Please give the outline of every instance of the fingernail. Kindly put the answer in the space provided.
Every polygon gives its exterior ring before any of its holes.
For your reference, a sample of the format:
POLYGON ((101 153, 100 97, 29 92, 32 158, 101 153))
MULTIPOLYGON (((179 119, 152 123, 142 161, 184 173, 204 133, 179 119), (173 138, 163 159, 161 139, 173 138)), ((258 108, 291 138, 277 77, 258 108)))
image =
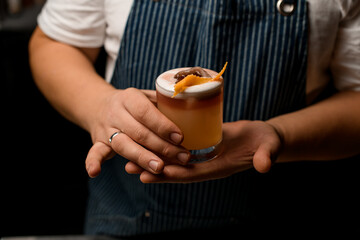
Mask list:
POLYGON ((92 172, 93 168, 92 165, 89 165, 87 168, 87 172, 90 178, 91 176, 92 178, 92 172))
POLYGON ((180 144, 182 140, 182 136, 180 134, 176 133, 171 133, 170 136, 170 138, 174 143, 179 144, 180 144))
POLYGON ((187 163, 189 159, 189 154, 185 152, 182 152, 177 154, 177 158, 180 162, 185 163, 187 163))
POLYGON ((159 164, 159 162, 154 160, 151 160, 149 163, 149 167, 155 172, 157 172, 159 164))

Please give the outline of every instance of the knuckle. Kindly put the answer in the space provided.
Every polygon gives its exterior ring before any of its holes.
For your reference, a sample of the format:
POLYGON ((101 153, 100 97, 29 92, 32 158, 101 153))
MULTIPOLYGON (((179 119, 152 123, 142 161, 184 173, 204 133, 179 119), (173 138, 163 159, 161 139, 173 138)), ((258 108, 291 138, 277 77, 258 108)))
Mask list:
POLYGON ((179 173, 175 171, 172 171, 166 168, 165 168, 163 172, 164 172, 164 173, 168 179, 176 180, 181 179, 185 179, 184 173, 181 174, 181 176, 179 176, 179 173))
POLYGON ((135 87, 130 87, 124 90, 125 91, 128 93, 131 93, 138 92, 138 89, 134 88, 135 87))
POLYGON ((122 95, 127 95, 125 96, 130 95, 134 92, 135 88, 130 88, 132 87, 128 88, 127 88, 122 91, 122 95))
POLYGON ((142 144, 148 139, 149 133, 145 131, 141 128, 138 128, 134 130, 133 135, 135 141, 142 144))
POLYGON ((135 160, 134 158, 134 162, 143 168, 146 169, 148 168, 147 159, 148 159, 146 155, 143 151, 139 151, 138 154, 138 156, 135 160))
POLYGON ((156 122, 158 123, 154 126, 154 128, 157 133, 164 134, 170 131, 168 130, 171 129, 171 125, 167 119, 165 118, 160 118, 162 117, 158 118, 156 122))
POLYGON ((139 90, 135 88, 128 88, 124 90, 123 90, 121 94, 122 97, 125 102, 126 100, 126 103, 132 105, 137 103, 138 97, 138 92, 139 90))
POLYGON ((147 105, 149 104, 144 104, 139 106, 138 105, 137 111, 139 120, 142 121, 146 121, 150 114, 149 115, 151 108, 151 107, 147 105))
POLYGON ((124 141, 124 137, 125 137, 123 133, 119 133, 121 134, 115 135, 117 136, 113 138, 112 141, 111 145, 112 145, 113 150, 117 152, 118 153, 123 153, 124 151, 124 147, 125 145, 120 143, 124 141))
POLYGON ((172 151, 172 146, 171 148, 170 144, 166 144, 166 145, 162 147, 161 152, 162 155, 166 157, 171 157, 173 156, 172 151))

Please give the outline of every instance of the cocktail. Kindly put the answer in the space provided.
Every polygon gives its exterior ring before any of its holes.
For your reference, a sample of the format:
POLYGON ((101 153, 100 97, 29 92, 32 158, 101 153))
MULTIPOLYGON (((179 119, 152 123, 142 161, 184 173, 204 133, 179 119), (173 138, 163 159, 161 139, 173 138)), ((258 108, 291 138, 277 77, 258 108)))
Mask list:
POLYGON ((223 114, 223 79, 221 75, 225 69, 219 74, 212 70, 197 67, 193 68, 178 68, 167 71, 158 76, 156 81, 157 101, 158 109, 181 129, 184 135, 184 139, 182 145, 191 152, 191 162, 201 162, 215 158, 221 151, 223 114))

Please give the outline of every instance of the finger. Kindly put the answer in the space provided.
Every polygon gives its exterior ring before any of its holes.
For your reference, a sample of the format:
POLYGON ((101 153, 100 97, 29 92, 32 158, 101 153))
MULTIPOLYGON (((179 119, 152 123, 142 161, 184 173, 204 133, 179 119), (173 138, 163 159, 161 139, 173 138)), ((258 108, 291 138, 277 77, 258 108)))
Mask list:
POLYGON ((151 90, 141 90, 150 101, 156 106, 157 101, 156 92, 157 91, 151 90))
POLYGON ((269 171, 271 167, 272 162, 271 159, 272 146, 269 144, 261 144, 258 149, 254 155, 253 159, 253 163, 254 167, 257 171, 261 173, 265 173, 269 171))
POLYGON ((136 142, 150 150, 157 153, 170 161, 170 162, 180 164, 185 164, 189 161, 190 153, 184 148, 180 146, 175 145, 167 141, 160 137, 133 118, 134 117, 128 114, 123 114, 122 119, 124 123, 121 130, 124 133, 136 142))
POLYGON ((134 119, 143 124, 146 128, 151 129, 154 133, 162 138, 175 144, 179 144, 183 141, 183 136, 180 129, 172 122, 161 113, 143 93, 136 89, 131 88, 126 90, 131 92, 128 95, 129 99, 124 104, 125 109, 132 115, 134 119))
POLYGON ((133 162, 129 161, 125 166, 125 171, 130 174, 140 174, 145 170, 133 162))
POLYGON ((218 167, 218 163, 215 161, 210 161, 206 162, 193 164, 189 164, 185 166, 177 165, 166 165, 162 173, 156 176, 146 171, 142 172, 140 176, 140 180, 144 183, 161 183, 165 182, 170 183, 189 183, 215 179, 223 177, 228 176, 228 174, 226 174, 218 167))
MULTIPOLYGON (((129 161, 125 166, 125 171, 130 174, 140 174, 145 171, 145 170, 133 162, 131 161, 129 161)), ((167 163, 167 162, 165 161, 164 163, 166 167, 167 163)))
POLYGON ((144 171, 140 175, 140 180, 144 183, 188 183, 204 181, 223 178, 231 175, 237 172, 243 171, 252 168, 252 157, 248 159, 247 157, 243 159, 235 161, 228 161, 220 156, 212 160, 200 163, 193 164, 189 164, 184 166, 178 165, 166 165, 162 173, 158 175, 154 175, 148 172, 144 171))
POLYGON ((93 178, 99 175, 101 171, 101 164, 113 153, 112 148, 101 142, 96 142, 91 148, 88 153, 87 157, 85 161, 86 169, 87 171, 89 176, 93 178))
MULTIPOLYGON (((172 175, 162 173, 157 175, 152 174, 146 171, 144 171, 140 173, 140 181, 143 183, 165 183, 163 182, 172 183, 177 183, 182 182, 182 183, 190 181, 187 179, 189 178, 182 179, 182 181, 179 180, 179 178, 173 177, 170 176, 172 175)), ((181 171, 174 170, 177 172, 182 172, 185 170, 179 170, 181 171)), ((168 166, 163 169, 167 168, 166 169, 170 167, 171 166, 168 166)), ((176 175, 176 174, 177 173, 173 174, 176 175)), ((171 169, 170 171, 172 171, 171 169)), ((184 178, 184 175, 183 176, 184 178)))
POLYGON ((162 172, 164 166, 164 162, 156 155, 152 152, 146 149, 134 141, 128 136, 124 133, 120 133, 113 138, 111 144, 112 149, 117 153, 127 159, 135 163, 139 166, 148 171, 155 174, 162 172))

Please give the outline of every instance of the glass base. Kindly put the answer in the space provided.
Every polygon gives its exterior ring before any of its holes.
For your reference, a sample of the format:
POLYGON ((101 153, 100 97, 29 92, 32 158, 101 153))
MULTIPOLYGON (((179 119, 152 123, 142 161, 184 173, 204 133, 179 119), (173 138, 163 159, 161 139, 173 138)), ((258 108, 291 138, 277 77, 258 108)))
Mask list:
POLYGON ((202 162, 211 160, 218 156, 222 151, 222 146, 223 148, 222 142, 219 142, 219 143, 215 145, 205 149, 195 150, 190 150, 191 155, 189 163, 200 163, 202 162))

